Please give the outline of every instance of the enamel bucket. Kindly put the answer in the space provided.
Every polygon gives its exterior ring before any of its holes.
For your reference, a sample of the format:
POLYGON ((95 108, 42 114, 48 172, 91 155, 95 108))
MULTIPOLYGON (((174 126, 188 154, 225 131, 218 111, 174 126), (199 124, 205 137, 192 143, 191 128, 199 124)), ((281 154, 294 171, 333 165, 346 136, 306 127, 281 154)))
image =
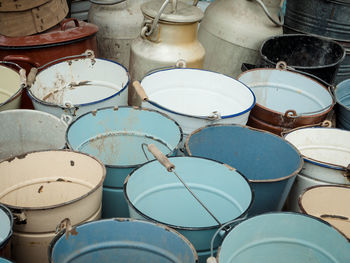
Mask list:
POLYGON ((48 245, 55 235, 56 230, 65 225, 70 229, 72 225, 91 220, 95 220, 100 217, 102 190, 102 186, 106 171, 102 163, 96 159, 86 154, 64 150, 50 150, 33 152, 21 155, 4 160, 0 163, 0 203, 4 204, 13 212, 14 220, 12 242, 12 257, 17 263, 47 262, 47 256, 48 245))
MULTIPOLYGON (((145 219, 164 224, 183 234, 194 245, 199 257, 199 262, 204 262, 210 254, 210 244, 214 234, 221 227, 190 193, 181 182, 173 173, 169 173, 157 160, 153 160, 134 170, 126 179, 124 185, 124 193, 129 206, 130 218, 145 219)), ((175 165, 177 173, 185 183, 222 225, 231 221, 243 219, 253 201, 253 194, 248 180, 235 169, 217 161, 195 157, 170 157, 169 161, 175 165)), ((221 238, 217 236, 212 247, 215 249, 220 245, 221 238)))
POLYGON ((301 262, 316 263, 343 263, 350 262, 350 252, 349 254, 350 243, 337 231, 327 223, 314 217, 296 213, 268 213, 253 217, 238 224, 226 237, 223 242, 217 259, 219 263, 245 263, 249 262, 290 263, 301 262))
POLYGON ((334 102, 331 94, 326 87, 320 84, 311 78, 299 73, 283 69, 287 66, 282 63, 278 63, 278 69, 265 68, 249 70, 241 74, 237 79, 251 88, 256 96, 257 102, 250 115, 248 125, 257 128, 269 131, 279 135, 286 130, 307 125, 317 124, 323 121, 334 106, 334 102))
MULTIPOLYGON (((10 210, 5 206, 1 204, 0 205, 0 256, 7 257, 5 258, 10 258, 11 254, 11 250, 10 248, 11 244, 10 240, 13 232, 12 230, 13 224, 13 216, 10 210)), ((1 262, 1 258, 0 258, 0 262, 1 262)))
POLYGON ((285 136, 285 139, 295 146, 303 156, 305 162, 303 168, 298 175, 292 188, 288 200, 288 208, 293 211, 299 211, 298 202, 298 198, 303 191, 307 188, 315 185, 326 184, 350 184, 350 174, 349 170, 350 158, 350 131, 332 128, 302 128, 292 131, 285 136))
POLYGON ((337 104, 336 107, 337 127, 343 129, 350 130, 350 79, 347 79, 338 84, 334 92, 337 104))
POLYGON ((28 94, 32 101, 35 109, 48 112, 59 117, 64 113, 70 115, 75 118, 89 111, 104 107, 113 106, 123 106, 127 105, 127 89, 129 78, 127 70, 121 65, 116 62, 93 57, 88 57, 65 61, 53 65, 39 72, 36 77, 34 82, 28 92, 28 94))
POLYGON ((185 152, 190 156, 198 156, 213 159, 227 164, 239 170, 247 177, 251 184, 254 191, 255 198, 252 206, 248 212, 248 216, 273 211, 280 211, 284 204, 294 181, 303 166, 303 161, 298 150, 295 147, 278 136, 268 132, 251 128, 247 126, 233 125, 211 125, 199 129, 193 132, 187 139, 185 143, 185 152))
POLYGON ((183 236, 169 227, 151 222, 131 219, 117 218, 112 219, 107 219, 81 224, 76 227, 77 235, 69 236, 67 240, 63 232, 54 238, 50 246, 49 257, 49 262, 57 262, 76 263, 80 262, 91 263, 109 263, 111 262, 122 263, 126 262, 131 263, 194 263, 197 261, 197 255, 191 243, 183 236))
POLYGON ((298 203, 301 211, 306 214, 314 216, 326 221, 339 231, 350 241, 350 208, 348 204, 350 203, 350 187, 341 185, 318 185, 306 189, 299 197, 298 203))
POLYGON ((107 170, 107 174, 103 189, 103 209, 102 218, 119 217, 129 217, 128 207, 123 194, 123 183, 128 174, 134 169, 149 160, 154 159, 144 146, 146 144, 153 143, 165 154, 169 156, 176 155, 179 145, 182 140, 182 131, 179 125, 173 120, 161 113, 153 110, 139 108, 125 107, 117 108, 106 108, 84 114, 71 123, 67 130, 66 137, 68 146, 72 149, 90 154, 101 160, 105 165, 107 170))
POLYGON ((162 70, 149 74, 142 79, 141 84, 146 96, 141 96, 143 100, 142 106, 157 109, 167 114, 176 120, 183 129, 185 138, 193 131, 198 128, 209 124, 218 123, 231 123, 246 124, 249 114, 255 103, 255 97, 253 93, 247 86, 232 78, 222 74, 205 70, 185 68, 177 68, 173 69, 162 70))
POLYGON ((0 136, 0 160, 13 156, 20 155, 28 152, 40 150, 59 149, 63 149, 65 146, 65 133, 69 122, 72 120, 66 116, 57 117, 48 113, 34 110, 14 109, 16 110, 7 110, 0 113, 0 122, 2 126, 0 136))

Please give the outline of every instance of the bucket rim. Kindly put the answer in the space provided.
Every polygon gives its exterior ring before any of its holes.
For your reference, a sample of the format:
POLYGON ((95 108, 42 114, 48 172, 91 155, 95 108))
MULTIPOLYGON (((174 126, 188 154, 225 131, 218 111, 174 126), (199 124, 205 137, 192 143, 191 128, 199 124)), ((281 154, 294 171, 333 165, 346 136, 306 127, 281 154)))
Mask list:
MULTIPOLYGON (((237 113, 226 115, 221 116, 221 119, 225 119, 235 117, 237 117, 249 112, 252 110, 256 103, 256 97, 254 93, 250 87, 244 83, 232 77, 225 74, 206 69, 194 68, 187 67, 185 68, 169 68, 156 70, 152 72, 145 75, 140 82, 142 86, 142 81, 146 78, 154 74, 155 74, 166 71, 181 70, 186 70, 186 71, 190 70, 194 70, 204 72, 209 72, 210 74, 214 74, 220 76, 224 76, 225 78, 229 78, 233 80, 238 82, 246 88, 247 88, 252 96, 253 100, 252 99, 252 104, 246 109, 237 113)), ((207 116, 192 115, 184 113, 181 113, 170 109, 158 103, 151 100, 146 101, 155 107, 165 111, 171 113, 181 116, 197 119, 207 119, 207 116)))
POLYGON ((251 130, 254 132, 262 133, 263 134, 265 133, 277 139, 278 140, 282 141, 289 145, 297 154, 299 157, 300 163, 297 169, 292 173, 286 176, 272 179, 262 179, 264 180, 258 179, 260 180, 254 179, 249 179, 247 178, 248 181, 252 183, 263 183, 276 182, 283 181, 292 177, 298 174, 302 168, 304 163, 302 156, 299 150, 291 143, 279 136, 271 132, 264 130, 252 127, 246 125, 236 124, 222 124, 218 123, 220 124, 212 124, 201 127, 193 131, 187 138, 184 145, 186 151, 190 157, 197 157, 193 155, 192 154, 188 145, 191 137, 196 134, 208 128, 215 127, 230 127, 241 128, 251 130))
POLYGON ((7 204, 0 202, 0 204, 7 206, 11 211, 30 211, 47 210, 54 209, 75 203, 79 201, 92 194, 98 190, 98 188, 102 187, 104 181, 106 177, 106 169, 104 165, 100 160, 93 156, 88 154, 76 151, 69 149, 52 149, 50 150, 40 150, 27 152, 23 154, 14 156, 1 160, 0 161, 0 165, 4 162, 10 162, 16 159, 22 159, 31 154, 50 152, 66 152, 80 155, 84 155, 95 161, 101 168, 102 175, 100 180, 98 184, 97 184, 85 194, 71 200, 54 205, 42 206, 38 207, 32 206, 34 207, 24 206, 18 206, 7 204))
MULTIPOLYGON (((120 106, 112 107, 114 106, 110 106, 108 107, 99 108, 96 110, 90 111, 79 116, 69 124, 65 135, 66 143, 69 149, 72 149, 74 152, 74 149, 69 141, 68 134, 72 126, 80 119, 90 114, 97 114, 97 112, 107 110, 111 110, 115 111, 121 109, 126 109, 144 111, 150 112, 157 113, 161 115, 171 121, 175 124, 179 130, 180 137, 179 135, 179 141, 172 151, 171 151, 165 156, 169 157, 174 154, 181 148, 181 144, 183 140, 183 132, 182 128, 179 124, 179 123, 169 116, 164 113, 161 112, 156 110, 147 108, 134 106, 120 106)), ((138 167, 144 164, 145 163, 139 163, 141 164, 129 165, 120 165, 104 164, 105 167, 110 168, 123 168, 133 168, 133 169, 138 167)))
POLYGON ((2 210, 8 217, 10 222, 9 227, 9 232, 7 236, 1 241, 0 245, 0 249, 1 249, 6 246, 10 239, 13 233, 13 223, 14 219, 10 209, 5 205, 1 203, 0 204, 0 210, 2 210))
MULTIPOLYGON (((334 90, 334 95, 336 102, 337 103, 342 107, 349 111, 350 111, 350 105, 345 105, 341 99, 343 99, 343 97, 341 98, 339 98, 337 91, 341 90, 345 90, 349 89, 350 92, 350 89, 348 87, 350 84, 350 79, 346 79, 337 84, 334 90)), ((349 94, 350 96, 350 93, 349 94)))
MULTIPOLYGON (((178 226, 171 224, 159 221, 145 214, 138 209, 134 205, 130 200, 127 193, 127 184, 129 179, 132 175, 134 173, 140 168, 152 162, 157 162, 157 159, 146 162, 139 167, 135 168, 126 178, 123 185, 123 193, 129 207, 133 209, 146 220, 148 220, 155 223, 159 223, 167 226, 176 230, 183 230, 198 231, 216 229, 221 226, 216 224, 216 225, 201 227, 194 227, 178 226)), ((233 167, 219 161, 208 158, 202 157, 190 156, 192 157, 186 156, 176 156, 172 157, 169 157, 169 159, 178 158, 193 158, 207 160, 215 162, 224 166, 229 170, 233 170, 239 174, 243 178, 247 184, 250 190, 251 196, 250 202, 245 211, 244 210, 241 214, 234 218, 222 223, 222 225, 236 219, 242 218, 246 215, 253 205, 254 199, 255 197, 254 190, 249 180, 239 171, 233 167)))
MULTIPOLYGON (((123 65, 115 61, 109 59, 99 58, 93 58, 93 60, 98 60, 110 62, 119 66, 124 69, 127 77, 127 81, 121 89, 115 93, 109 96, 102 99, 86 103, 76 104, 74 104, 72 108, 78 108, 81 107, 88 106, 100 103, 108 100, 119 95, 127 89, 130 82, 130 75, 126 67, 123 65)), ((60 105, 55 103, 47 102, 37 97, 32 93, 31 88, 27 88, 26 91, 28 96, 32 101, 45 106, 62 109, 63 110, 67 110, 71 109, 71 108, 66 106, 67 105, 60 105)), ((38 73, 37 76, 38 76, 47 70, 59 64, 67 63, 68 61, 85 60, 91 60, 91 58, 78 58, 80 59, 66 60, 65 60, 49 66, 38 73)))

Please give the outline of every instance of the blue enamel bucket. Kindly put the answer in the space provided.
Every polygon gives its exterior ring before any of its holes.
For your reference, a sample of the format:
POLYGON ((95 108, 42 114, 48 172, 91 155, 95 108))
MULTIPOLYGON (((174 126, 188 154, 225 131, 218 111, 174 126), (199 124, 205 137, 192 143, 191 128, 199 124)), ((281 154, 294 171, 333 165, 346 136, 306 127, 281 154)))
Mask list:
POLYGON ((0 257, 0 263, 11 263, 13 262, 5 258, 0 257))
POLYGON ((337 127, 343 129, 350 130, 350 79, 347 79, 338 84, 334 92, 337 104, 336 107, 337 127))
POLYGON ((163 114, 154 110, 129 107, 109 107, 87 113, 79 117, 69 125, 66 134, 66 138, 68 146, 75 150, 87 153, 98 158, 105 164, 107 172, 106 178, 104 182, 102 205, 102 218, 121 217, 129 217, 128 207, 123 194, 123 184, 126 177, 133 169, 154 158, 144 147, 145 144, 153 143, 165 154, 169 156, 176 155, 179 146, 182 140, 182 131, 179 125, 175 121, 163 114))
POLYGON ((303 161, 298 150, 291 144, 287 142, 278 136, 268 132, 251 128, 246 126, 234 125, 211 125, 195 130, 187 139, 185 143, 185 151, 190 156, 197 156, 209 158, 225 163, 241 171, 248 179, 252 185, 255 197, 254 202, 251 208, 248 212, 249 216, 272 211, 280 211, 284 204, 298 172, 302 169, 303 161))
POLYGON ((77 235, 69 235, 67 240, 65 233, 62 232, 54 238, 49 247, 49 262, 62 263, 108 263, 112 262, 121 263, 193 263, 197 262, 197 254, 191 243, 179 233, 168 227, 150 222, 131 219, 114 218, 85 223, 77 226, 75 230, 77 231, 77 235))
MULTIPOLYGON (((134 170, 126 179, 124 185, 124 193, 130 209, 130 217, 138 219, 145 219, 164 224, 176 230, 185 236, 194 246, 197 251, 200 262, 204 262, 210 254, 210 244, 215 232, 223 225, 233 220, 243 219, 253 200, 253 193, 247 179, 235 169, 219 162, 203 158, 193 157, 169 157, 169 161, 175 165, 177 173, 191 190, 219 221, 221 225, 212 217, 190 193, 176 176, 168 171, 156 160, 151 161, 134 170)), ((214 250, 218 247, 222 240, 219 236, 213 244, 214 250)))
POLYGON ((305 262, 310 263, 345 263, 350 262, 350 243, 336 230, 327 223, 314 217, 296 213, 267 213, 250 218, 236 225, 225 238, 222 245, 216 260, 220 263, 246 263, 250 262, 287 263, 305 262))
MULTIPOLYGON (((9 257, 11 253, 10 252, 10 239, 13 233, 12 226, 13 228, 13 216, 10 210, 5 206, 1 204, 0 205, 0 256, 4 256, 9 257)), ((0 258, 0 262, 2 262, 1 260, 0 258)))

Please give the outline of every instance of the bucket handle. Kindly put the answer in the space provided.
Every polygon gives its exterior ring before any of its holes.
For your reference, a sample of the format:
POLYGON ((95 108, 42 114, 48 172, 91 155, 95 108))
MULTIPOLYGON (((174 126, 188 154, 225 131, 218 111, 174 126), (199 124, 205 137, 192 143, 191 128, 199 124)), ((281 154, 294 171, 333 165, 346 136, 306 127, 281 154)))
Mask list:
POLYGON ((75 227, 72 227, 71 222, 69 218, 65 218, 56 226, 56 230, 55 233, 57 234, 62 231, 65 231, 65 237, 67 241, 68 239, 70 234, 73 235, 77 235, 78 233, 75 227))
MULTIPOLYGON (((264 4, 261 0, 255 0, 261 7, 270 21, 274 23, 277 26, 283 26, 284 24, 283 6, 285 0, 281 0, 280 5, 280 9, 278 14, 279 18, 279 21, 278 21, 273 18, 268 10, 264 4)), ((247 1, 251 1, 253 0, 249 0, 247 1)))
POLYGON ((60 23, 60 29, 61 31, 65 31, 66 29, 67 22, 68 23, 72 21, 74 22, 75 27, 79 27, 80 26, 79 21, 75 18, 68 18, 64 20, 60 23))
POLYGON ((283 130, 281 133, 281 137, 284 137, 290 133, 300 129, 307 128, 318 127, 322 127, 331 128, 333 126, 331 121, 328 119, 327 119, 322 122, 315 124, 306 125, 297 127, 297 128, 283 130))
POLYGON ((192 191, 179 175, 176 173, 175 169, 175 165, 172 163, 170 161, 154 144, 150 144, 146 147, 158 161, 161 164, 166 168, 168 172, 173 172, 183 185, 188 191, 199 203, 210 215, 218 224, 220 226, 222 226, 221 222, 216 218, 216 217, 192 191))

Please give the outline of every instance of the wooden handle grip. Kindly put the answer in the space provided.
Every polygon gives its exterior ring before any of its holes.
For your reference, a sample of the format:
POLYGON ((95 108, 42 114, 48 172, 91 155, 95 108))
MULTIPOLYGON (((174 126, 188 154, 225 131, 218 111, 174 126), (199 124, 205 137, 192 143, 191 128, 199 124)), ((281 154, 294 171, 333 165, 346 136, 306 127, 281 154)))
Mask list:
POLYGON ((133 86, 136 92, 142 101, 144 101, 148 100, 148 96, 147 96, 145 91, 141 85, 139 81, 137 81, 137 80, 133 82, 133 86))
POLYGON ((27 81, 26 80, 26 70, 22 68, 19 70, 19 73, 21 85, 24 85, 25 86, 27 81))
POLYGON ((172 172, 175 168, 175 165, 171 163, 167 157, 153 144, 149 144, 147 148, 160 163, 166 168, 168 172, 172 172))
POLYGON ((31 69, 28 75, 27 82, 27 86, 29 86, 29 87, 34 83, 38 70, 38 69, 34 67, 32 68, 31 69))

